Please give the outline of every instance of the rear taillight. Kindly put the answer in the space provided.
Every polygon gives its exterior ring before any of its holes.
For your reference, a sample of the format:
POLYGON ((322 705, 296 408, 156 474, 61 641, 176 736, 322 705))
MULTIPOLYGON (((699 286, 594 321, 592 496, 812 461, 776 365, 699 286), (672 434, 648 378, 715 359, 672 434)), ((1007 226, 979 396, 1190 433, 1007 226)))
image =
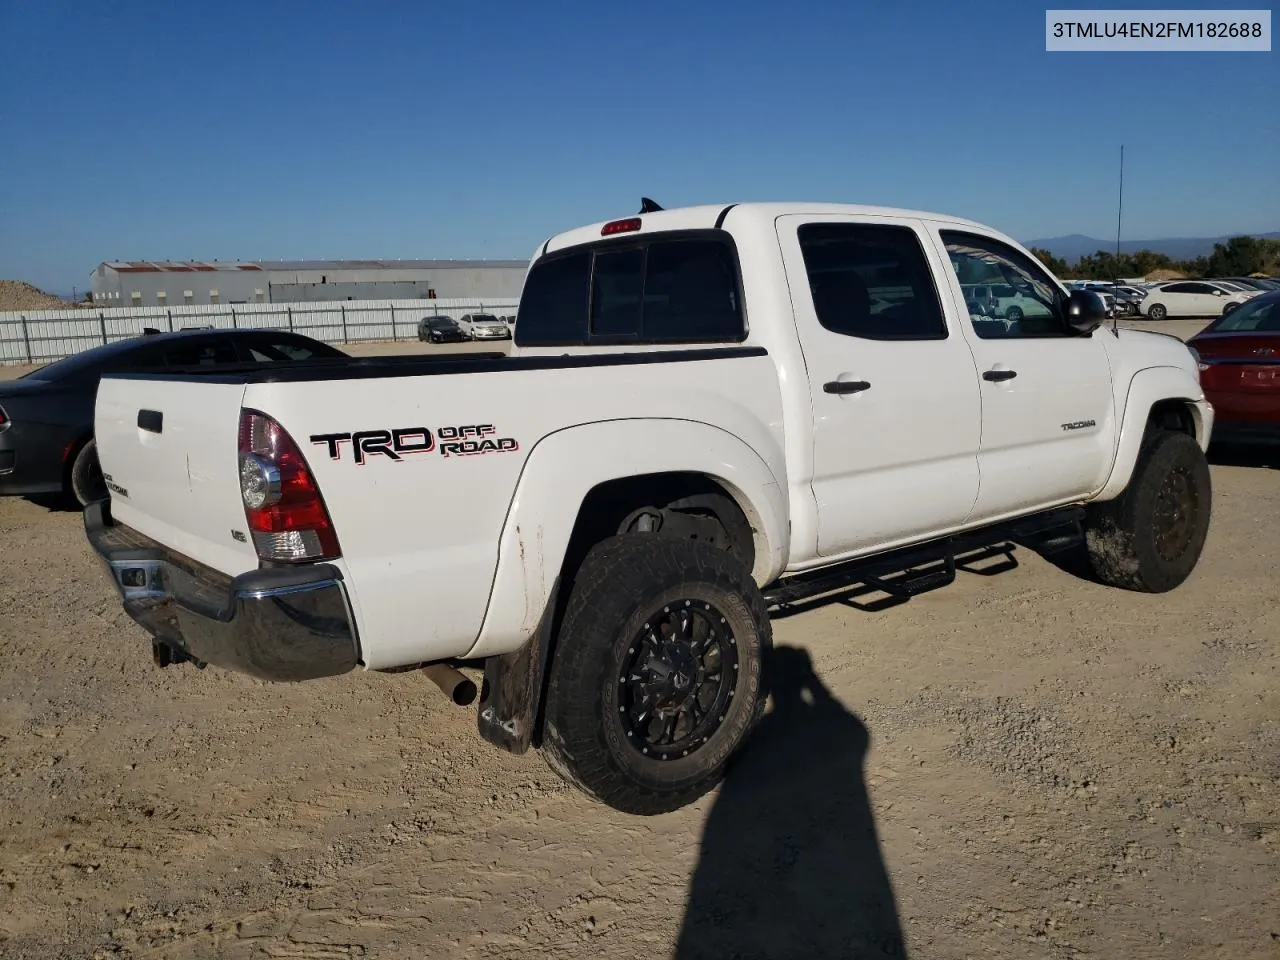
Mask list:
POLYGON ((258 411, 245 409, 241 413, 239 440, 240 486, 247 520, 258 555, 264 560, 294 562, 338 558, 341 552, 337 537, 322 497, 303 455, 286 430, 270 417, 258 411))

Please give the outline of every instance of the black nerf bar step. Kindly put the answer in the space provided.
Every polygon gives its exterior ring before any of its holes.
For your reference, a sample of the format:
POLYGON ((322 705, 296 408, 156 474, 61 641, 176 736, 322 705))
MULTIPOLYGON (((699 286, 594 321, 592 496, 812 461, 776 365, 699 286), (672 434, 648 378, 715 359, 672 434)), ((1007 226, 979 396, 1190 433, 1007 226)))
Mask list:
POLYGON ((900 600, 951 584, 955 579, 958 559, 960 568, 1004 552, 988 550, 996 544, 1010 541, 1048 552, 1069 548, 1080 542, 1082 535, 1080 524, 1084 516, 1083 508, 1074 507, 1057 510, 1009 523, 993 525, 958 535, 872 557, 852 560, 823 570, 793 576, 777 582, 762 592, 769 606, 792 604, 859 585, 867 585, 900 600))

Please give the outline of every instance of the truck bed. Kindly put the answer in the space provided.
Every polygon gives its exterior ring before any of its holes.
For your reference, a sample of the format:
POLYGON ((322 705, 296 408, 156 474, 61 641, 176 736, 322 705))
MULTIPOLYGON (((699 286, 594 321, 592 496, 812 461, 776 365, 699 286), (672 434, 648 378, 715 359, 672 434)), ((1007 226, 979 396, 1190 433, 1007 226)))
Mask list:
MULTIPOLYGON (((362 630, 361 647, 369 666, 389 666, 467 654, 473 648, 486 620, 506 530, 532 459, 554 477, 540 494, 549 526, 520 532, 528 541, 504 549, 538 554, 554 523, 571 523, 584 490, 576 490, 612 443, 611 460, 629 457, 643 474, 689 430, 731 439, 739 453, 718 455, 725 472, 749 460, 783 479, 781 390, 773 363, 762 347, 735 346, 504 357, 496 354, 326 360, 275 366, 241 366, 124 374, 103 378, 98 397, 96 429, 104 474, 110 477, 113 515, 118 521, 227 576, 239 576, 260 566, 247 526, 239 486, 239 423, 242 410, 257 410, 279 422, 301 451, 324 500, 342 550, 338 561, 362 630), (594 439, 563 445, 578 427, 593 431, 594 439)), ((531 598, 504 638, 540 615, 531 598)), ((532 598, 547 585, 540 581, 521 592, 532 598)), ((706 439, 688 442, 709 449, 706 439)))

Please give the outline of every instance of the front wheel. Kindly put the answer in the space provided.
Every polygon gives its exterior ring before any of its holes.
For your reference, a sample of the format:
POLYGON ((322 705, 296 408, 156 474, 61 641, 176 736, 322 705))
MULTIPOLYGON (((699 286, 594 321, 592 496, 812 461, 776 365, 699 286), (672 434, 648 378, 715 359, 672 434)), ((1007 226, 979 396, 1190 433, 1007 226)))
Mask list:
POLYGON ((1161 304, 1153 304, 1148 308, 1147 313, 1148 318, 1152 320, 1164 320, 1167 316, 1167 308, 1161 304))
POLYGON ((1095 574, 1105 584, 1142 592, 1160 593, 1174 589, 1187 579, 1199 560, 1207 534, 1211 511, 1211 481, 1206 457, 1195 439, 1187 434, 1162 431, 1147 443, 1124 492, 1116 500, 1095 504, 1089 510, 1085 521, 1086 547, 1095 574))
POLYGON ((763 600, 749 572, 736 557, 709 544, 655 535, 632 535, 607 538, 589 552, 577 575, 556 642, 550 671, 542 749, 549 766, 571 783, 618 811, 646 815, 672 811, 697 799, 719 783, 728 760, 743 743, 764 709, 763 660, 772 641, 770 624, 763 600))

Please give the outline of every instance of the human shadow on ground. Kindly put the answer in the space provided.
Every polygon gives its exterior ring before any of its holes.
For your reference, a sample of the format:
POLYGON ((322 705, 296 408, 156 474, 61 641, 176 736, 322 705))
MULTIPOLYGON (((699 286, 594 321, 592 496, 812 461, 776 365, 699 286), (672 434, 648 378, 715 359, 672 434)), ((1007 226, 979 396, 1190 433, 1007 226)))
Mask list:
POLYGON ((807 652, 783 645, 773 650, 765 669, 773 705, 729 771, 708 818, 675 956, 679 960, 767 958, 877 958, 906 956, 894 893, 882 856, 862 770, 870 739, 864 724, 835 699, 816 676, 807 652))

